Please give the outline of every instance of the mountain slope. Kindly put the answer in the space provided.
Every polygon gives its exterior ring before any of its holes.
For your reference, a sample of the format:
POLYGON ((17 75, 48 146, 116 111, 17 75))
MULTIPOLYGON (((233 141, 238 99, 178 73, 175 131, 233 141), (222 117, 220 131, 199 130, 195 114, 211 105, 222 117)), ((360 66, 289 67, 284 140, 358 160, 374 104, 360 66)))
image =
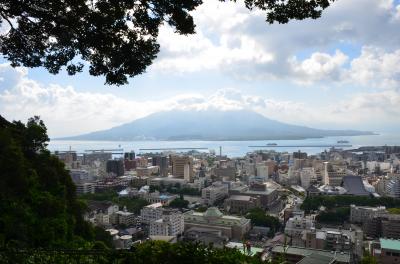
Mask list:
POLYGON ((123 125, 109 129, 73 137, 63 138, 63 139, 86 140, 132 140, 145 139, 168 140, 249 140, 284 139, 298 139, 329 136, 346 136, 372 134, 371 132, 348 130, 323 130, 300 126, 287 124, 269 119, 260 114, 250 111, 243 110, 229 111, 181 111, 176 110, 172 111, 159 112, 123 125))

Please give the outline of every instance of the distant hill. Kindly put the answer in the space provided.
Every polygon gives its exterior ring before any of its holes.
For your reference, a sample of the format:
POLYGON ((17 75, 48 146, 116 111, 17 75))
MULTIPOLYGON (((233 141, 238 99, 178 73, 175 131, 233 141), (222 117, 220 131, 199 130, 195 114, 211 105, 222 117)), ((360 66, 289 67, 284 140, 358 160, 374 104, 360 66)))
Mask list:
POLYGON ((295 139, 314 138, 330 136, 344 136, 367 135, 373 134, 372 132, 351 130, 324 130, 288 124, 266 118, 262 115, 255 112, 245 110, 225 111, 206 110, 204 111, 192 111, 175 110, 171 111, 158 112, 132 122, 109 129, 61 139, 86 140, 104 140, 115 141, 120 140, 124 141, 135 140, 266 140, 295 139))

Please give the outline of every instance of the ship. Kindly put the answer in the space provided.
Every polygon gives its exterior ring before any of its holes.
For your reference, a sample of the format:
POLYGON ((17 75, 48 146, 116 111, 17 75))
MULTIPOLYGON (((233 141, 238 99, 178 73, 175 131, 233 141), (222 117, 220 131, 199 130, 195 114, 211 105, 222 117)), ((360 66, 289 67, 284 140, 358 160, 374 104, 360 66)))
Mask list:
POLYGON ((339 144, 346 144, 350 142, 346 140, 345 140, 340 140, 336 142, 339 144))
POLYGON ((268 143, 267 146, 277 146, 277 143, 268 143))

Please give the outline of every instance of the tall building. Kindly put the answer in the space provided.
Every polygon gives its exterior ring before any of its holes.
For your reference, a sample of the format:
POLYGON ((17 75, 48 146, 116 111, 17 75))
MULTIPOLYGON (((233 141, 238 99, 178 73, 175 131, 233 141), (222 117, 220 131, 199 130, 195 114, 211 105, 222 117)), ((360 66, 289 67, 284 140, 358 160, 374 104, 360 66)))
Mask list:
POLYGON ((135 158, 135 152, 133 151, 125 153, 124 154, 124 159, 127 160, 134 160, 135 158))
POLYGON ((315 171, 313 167, 310 167, 306 168, 302 168, 300 171, 300 182, 302 187, 306 189, 311 185, 311 182, 316 181, 317 177, 315 171))
POLYGON ((154 166, 159 166, 160 176, 165 177, 169 176, 168 175, 168 164, 167 157, 165 156, 156 156, 152 157, 152 165, 154 166))
POLYGON ((218 202, 222 200, 226 197, 228 196, 228 186, 219 182, 215 182, 210 186, 202 189, 202 198, 204 202, 205 203, 209 205, 213 205, 217 202, 218 202))
POLYGON ((269 173, 269 168, 268 166, 263 164, 263 163, 259 164, 256 164, 256 174, 257 176, 265 179, 266 180, 268 179, 269 173))
POLYGON ((330 165, 330 162, 324 162, 324 163, 323 184, 327 185, 336 186, 340 186, 342 182, 343 177, 347 175, 347 173, 345 169, 340 167, 333 167, 331 163, 330 165))
POLYGON ((387 209, 383 206, 375 207, 361 206, 351 205, 350 208, 350 222, 355 223, 363 223, 370 220, 375 217, 381 216, 387 213, 387 209))
POLYGON ((142 208, 140 213, 141 217, 141 222, 145 224, 149 224, 153 221, 160 219, 162 217, 163 207, 162 209, 163 204, 161 202, 157 203, 151 204, 142 208))
POLYGON ((117 160, 108 160, 106 164, 106 171, 107 173, 111 173, 116 176, 123 176, 125 171, 124 170, 124 161, 121 159, 117 160))
POLYGON ((193 160, 191 157, 187 156, 171 156, 172 172, 173 177, 182 178, 190 182, 193 180, 194 173, 193 170, 193 160))
POLYGON ((108 160, 112 159, 112 153, 108 152, 94 152, 92 153, 84 154, 83 157, 83 164, 91 166, 95 161, 99 161, 101 163, 105 164, 108 160))
POLYGON ((296 159, 307 159, 307 153, 305 152, 301 152, 300 150, 297 152, 293 152, 293 158, 296 159))
POLYGON ((162 212, 161 217, 158 219, 150 222, 150 228, 149 232, 150 236, 174 236, 181 235, 184 230, 184 218, 182 213, 178 210, 164 209, 162 212))

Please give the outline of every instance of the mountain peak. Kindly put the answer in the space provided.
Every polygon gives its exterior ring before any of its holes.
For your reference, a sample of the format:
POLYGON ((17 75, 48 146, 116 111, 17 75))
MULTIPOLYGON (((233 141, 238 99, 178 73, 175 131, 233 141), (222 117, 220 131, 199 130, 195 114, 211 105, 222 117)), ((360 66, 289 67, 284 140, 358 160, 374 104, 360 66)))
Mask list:
POLYGON ((303 126, 292 125, 269 119, 258 113, 247 110, 238 110, 220 111, 222 110, 173 110, 154 113, 147 116, 113 128, 73 137, 63 139, 86 140, 136 140, 143 139, 166 140, 260 140, 299 139, 329 136, 346 136, 371 134, 371 132, 356 131, 350 130, 327 130, 315 129, 303 126))

